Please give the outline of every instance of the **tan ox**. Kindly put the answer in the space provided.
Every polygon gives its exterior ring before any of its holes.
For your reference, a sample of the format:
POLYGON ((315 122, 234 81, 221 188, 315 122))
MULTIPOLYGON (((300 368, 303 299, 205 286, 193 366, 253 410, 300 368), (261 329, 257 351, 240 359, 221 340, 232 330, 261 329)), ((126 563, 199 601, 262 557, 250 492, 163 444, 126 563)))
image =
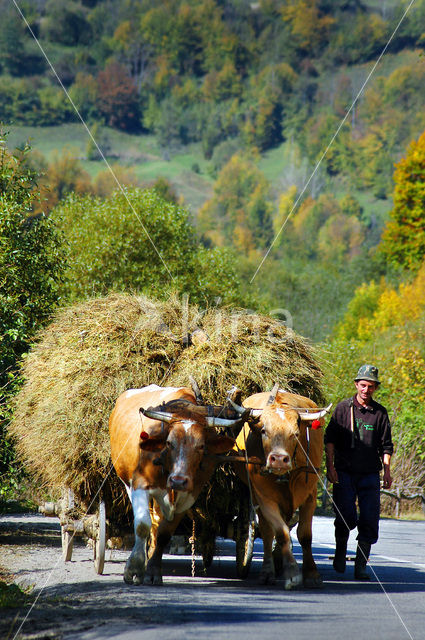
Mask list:
MULTIPOLYGON (((207 417, 208 408, 196 405, 195 395, 190 388, 161 388, 154 384, 141 389, 134 389, 124 392, 118 399, 109 421, 112 462, 118 475, 124 483, 133 507, 135 539, 135 544, 125 568, 124 580, 128 583, 162 584, 162 556, 165 547, 185 513, 193 504, 214 470, 216 463, 215 454, 230 451, 235 441, 226 436, 221 436, 210 426, 229 426, 241 421, 207 417), (158 528, 155 550, 146 567, 146 545, 152 525, 149 504, 151 497, 157 502, 163 515, 158 528)), ((212 413, 216 415, 225 410, 215 406, 212 413)))
MULTIPOLYGON (((316 506, 317 484, 323 449, 323 436, 319 421, 329 408, 321 410, 309 398, 282 391, 277 391, 277 386, 272 393, 259 393, 249 397, 243 403, 244 407, 251 407, 250 416, 236 439, 237 448, 247 452, 248 456, 259 460, 260 464, 249 464, 248 468, 254 503, 258 506, 259 526, 264 548, 263 564, 260 575, 260 583, 275 584, 276 576, 281 574, 286 589, 295 588, 301 581, 301 576, 291 550, 290 534, 288 525, 296 509, 300 509, 297 536, 303 551, 303 581, 305 586, 319 586, 323 583, 312 556, 312 517, 316 506), (272 554, 273 540, 276 539, 276 547, 272 554), (316 429, 312 429, 311 425, 314 420, 316 429)), ((248 482, 246 468, 239 463, 236 470, 243 481, 248 482)))

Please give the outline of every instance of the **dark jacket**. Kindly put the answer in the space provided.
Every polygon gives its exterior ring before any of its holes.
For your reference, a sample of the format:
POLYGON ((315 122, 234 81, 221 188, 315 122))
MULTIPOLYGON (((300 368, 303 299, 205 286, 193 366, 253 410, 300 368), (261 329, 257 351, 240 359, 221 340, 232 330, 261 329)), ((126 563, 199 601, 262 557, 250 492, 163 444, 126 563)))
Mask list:
POLYGON ((382 467, 382 458, 384 453, 393 454, 393 445, 391 437, 391 429, 387 412, 383 406, 372 400, 370 408, 361 407, 355 396, 339 403, 336 407, 330 420, 325 433, 325 444, 333 442, 335 449, 335 469, 344 471, 363 474, 379 471, 382 467), (351 429, 351 404, 354 409, 354 433, 351 429))

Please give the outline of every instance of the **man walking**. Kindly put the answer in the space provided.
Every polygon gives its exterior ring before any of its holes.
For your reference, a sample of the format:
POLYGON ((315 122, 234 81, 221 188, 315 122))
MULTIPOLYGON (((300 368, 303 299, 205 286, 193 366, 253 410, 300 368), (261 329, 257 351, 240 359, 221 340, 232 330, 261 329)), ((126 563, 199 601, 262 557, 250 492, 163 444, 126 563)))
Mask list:
POLYGON ((390 462, 393 449, 389 419, 386 409, 371 398, 379 385, 378 369, 371 365, 362 365, 355 378, 356 394, 352 397, 342 401, 336 406, 325 433, 325 444, 327 471, 327 478, 333 485, 333 500, 336 517, 334 522, 336 545, 335 556, 333 564, 335 570, 341 573, 345 572, 347 544, 350 531, 357 526, 358 532, 358 542, 355 563, 355 578, 359 580, 371 580, 366 568, 371 546, 378 540, 380 506, 380 482, 379 473, 383 466, 383 486, 388 489, 391 487, 390 462), (357 515, 356 498, 359 506, 359 516, 357 515))

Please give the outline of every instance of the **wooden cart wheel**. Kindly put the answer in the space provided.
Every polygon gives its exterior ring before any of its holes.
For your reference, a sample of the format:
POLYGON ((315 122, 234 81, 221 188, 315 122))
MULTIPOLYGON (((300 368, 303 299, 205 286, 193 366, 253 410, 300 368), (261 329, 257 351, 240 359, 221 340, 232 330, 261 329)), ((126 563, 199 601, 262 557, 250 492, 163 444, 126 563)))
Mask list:
POLYGON ((98 517, 98 521, 96 529, 96 536, 93 541, 94 559, 94 566, 97 574, 101 574, 103 573, 105 557, 106 539, 106 516, 105 503, 101 499, 99 506, 98 517))
POLYGON ((238 529, 236 541, 236 562, 237 574, 239 578, 244 579, 248 576, 253 555, 255 537, 256 521, 256 515, 253 507, 250 507, 248 521, 240 524, 242 525, 238 529))
MULTIPOLYGON (((62 555, 64 562, 68 562, 71 560, 72 556, 74 537, 74 533, 72 530, 71 532, 66 530, 66 525, 61 524, 61 533, 62 551, 62 555)), ((74 508, 74 495, 72 490, 66 487, 63 493, 63 501, 65 513, 70 510, 74 508)))

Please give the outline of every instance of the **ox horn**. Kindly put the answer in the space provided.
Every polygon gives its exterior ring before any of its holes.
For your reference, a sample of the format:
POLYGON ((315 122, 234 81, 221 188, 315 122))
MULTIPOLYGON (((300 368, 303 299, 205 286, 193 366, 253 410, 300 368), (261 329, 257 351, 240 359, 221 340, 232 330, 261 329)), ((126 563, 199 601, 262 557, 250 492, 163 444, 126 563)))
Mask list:
POLYGON ((241 392, 235 385, 228 391, 226 399, 229 405, 230 404, 235 410, 239 415, 243 415, 247 410, 247 409, 234 401, 234 399, 240 398, 241 392))
POLYGON ((332 406, 332 402, 328 407, 321 409, 319 409, 313 412, 308 411, 304 410, 298 410, 299 415, 302 420, 311 421, 318 419, 320 419, 325 416, 325 414, 329 412, 329 411, 332 406))
POLYGON ((198 385, 195 379, 190 375, 189 378, 190 383, 196 399, 196 401, 199 405, 203 405, 204 403, 202 395, 198 385))
POLYGON ((207 426, 212 427, 228 427, 233 426, 237 423, 240 422, 240 419, 228 419, 211 416, 209 416, 205 418, 207 426))
POLYGON ((152 407, 145 409, 141 406, 139 410, 142 415, 143 415, 149 418, 163 422, 169 423, 173 417, 172 413, 155 410, 152 407))
POLYGON ((267 401, 267 406, 273 404, 274 400, 275 401, 277 393, 279 389, 279 383, 275 383, 269 397, 267 401))

